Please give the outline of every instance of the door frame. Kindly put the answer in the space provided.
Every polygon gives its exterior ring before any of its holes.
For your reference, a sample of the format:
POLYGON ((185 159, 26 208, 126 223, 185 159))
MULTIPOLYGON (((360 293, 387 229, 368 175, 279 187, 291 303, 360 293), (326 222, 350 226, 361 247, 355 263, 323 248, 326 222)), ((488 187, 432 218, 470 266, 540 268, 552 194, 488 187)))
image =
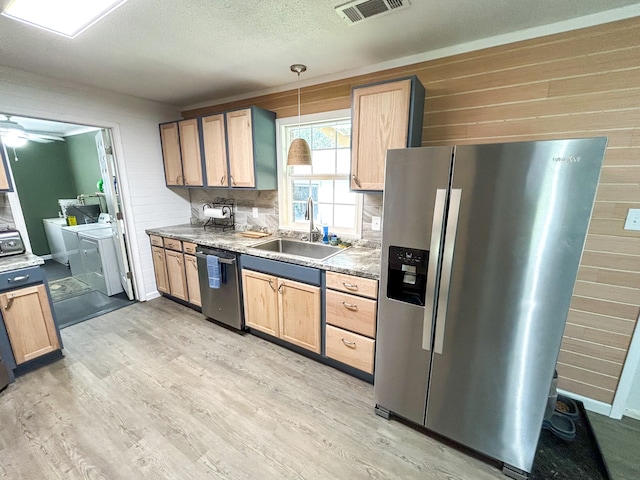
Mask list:
MULTIPOLYGON (((75 124, 109 130, 111 134, 115 170, 122 199, 122 207, 124 230, 126 234, 125 240, 129 262, 129 266, 133 275, 133 282, 134 300, 140 300, 140 282, 143 277, 142 273, 140 253, 132 241, 136 238, 133 220, 132 209, 130 194, 130 188, 124 161, 124 151, 119 123, 110 122, 88 116, 78 115, 65 115, 59 116, 33 109, 2 110, 2 114, 35 118, 49 121, 75 124)), ((17 189, 10 164, 10 157, 7 157, 8 173, 13 183, 13 191, 7 192, 7 197, 9 202, 16 227, 22 234, 27 250, 32 250, 17 189)))

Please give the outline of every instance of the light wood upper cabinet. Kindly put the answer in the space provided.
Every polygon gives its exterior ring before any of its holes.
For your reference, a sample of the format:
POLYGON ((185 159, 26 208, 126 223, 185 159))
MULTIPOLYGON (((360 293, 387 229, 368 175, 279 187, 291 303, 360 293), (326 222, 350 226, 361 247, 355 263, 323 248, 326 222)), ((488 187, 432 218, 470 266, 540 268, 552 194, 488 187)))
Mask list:
POLYGON ((351 190, 383 191, 386 154, 387 149, 421 146, 422 120, 424 108, 424 89, 416 77, 354 88, 352 96, 351 190))
POLYGON ((170 294, 173 296, 182 300, 188 301, 188 294, 183 256, 182 252, 178 252, 170 250, 165 250, 165 257, 167 272, 170 294))
POLYGON ((278 306, 277 285, 277 277, 249 270, 243 269, 242 273, 245 320, 246 325, 276 337, 280 335, 278 306))
POLYGON ((197 260, 195 256, 185 254, 184 257, 186 279, 188 291, 188 299, 189 303, 199 306, 201 306, 201 298, 197 265, 197 260))
POLYGON ((164 249, 159 247, 153 246, 152 249, 152 254, 155 278, 158 291, 165 293, 170 293, 166 264, 165 253, 164 249))
POLYGON ((255 187, 254 154, 253 145, 253 138, 252 115, 251 109, 245 109, 226 113, 228 134, 229 166, 230 181, 232 187, 246 187, 250 188, 255 187))
POLYGON ((207 116, 202 118, 203 145, 205 162, 206 177, 208 186, 219 186, 223 187, 228 185, 227 153, 226 144, 226 138, 224 114, 207 116))
POLYGON ((183 120, 178 122, 183 175, 183 184, 186 186, 204 186, 203 179, 202 162, 200 150, 200 139, 198 123, 198 119, 183 120))
POLYGON ((174 186, 183 185, 183 174, 178 125, 177 121, 160 125, 160 132, 164 165, 166 184, 169 186, 174 186))
POLYGON ((238 188, 262 190, 277 190, 277 167, 275 117, 275 113, 258 107, 252 107, 196 118, 161 124, 160 129, 166 180, 167 186, 238 188))
POLYGON ((18 365, 59 349, 60 345, 58 340, 54 320, 45 286, 41 284, 0 294, 0 307, 15 359, 18 365))
POLYGON ((283 279, 278 279, 280 326, 280 338, 294 344, 320 354, 320 324, 321 314, 320 310, 321 288, 314 286, 283 279))

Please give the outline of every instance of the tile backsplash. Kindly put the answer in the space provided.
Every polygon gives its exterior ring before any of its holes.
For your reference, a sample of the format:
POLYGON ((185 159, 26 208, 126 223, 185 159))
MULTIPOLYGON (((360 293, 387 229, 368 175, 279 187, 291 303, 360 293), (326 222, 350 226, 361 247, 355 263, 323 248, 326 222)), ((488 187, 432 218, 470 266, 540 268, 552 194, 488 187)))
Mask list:
MULTIPOLYGON (((236 205, 235 216, 236 229, 241 230, 256 229, 263 229, 271 231, 277 230, 279 226, 278 193, 276 190, 265 191, 243 190, 197 189, 189 189, 190 193, 191 213, 191 224, 203 224, 206 220, 202 210, 203 204, 220 202, 225 199, 233 199, 236 205), (258 208, 258 218, 253 218, 253 208, 258 208)), ((382 216, 382 193, 365 193, 363 200, 362 231, 362 239, 379 243, 381 239, 381 231, 371 231, 371 221, 373 216, 382 216)))

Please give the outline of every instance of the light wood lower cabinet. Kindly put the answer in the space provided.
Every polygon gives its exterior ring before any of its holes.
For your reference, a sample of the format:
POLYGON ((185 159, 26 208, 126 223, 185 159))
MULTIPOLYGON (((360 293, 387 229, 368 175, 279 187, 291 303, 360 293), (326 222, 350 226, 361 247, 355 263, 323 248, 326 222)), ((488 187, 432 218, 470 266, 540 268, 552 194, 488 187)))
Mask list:
POLYGON ((243 269, 242 273, 245 313, 245 322, 248 326, 277 337, 298 346, 320 354, 321 288, 315 286, 249 270, 243 269))
POLYGON ((197 306, 201 306, 201 298, 199 284, 197 261, 195 256, 196 244, 169 238, 165 238, 154 235, 149 235, 152 246, 152 254, 155 278, 158 291, 188 302, 197 306), (183 255, 183 246, 185 251, 183 255))
POLYGON ((243 291, 245 314, 245 324, 250 327, 276 337, 280 336, 278 299, 277 292, 277 277, 249 270, 242 269, 243 291))
POLYGON ((188 301, 188 293, 183 255, 182 252, 178 252, 170 250, 165 250, 165 257, 170 294, 182 300, 188 301))
POLYGON ((164 249, 159 247, 153 246, 152 249, 152 254, 155 278, 158 291, 165 293, 170 293, 166 266, 165 253, 164 249))
POLYGON ((185 252, 184 257, 185 272, 188 292, 188 302, 201 307, 201 299, 197 265, 197 261, 196 257, 192 255, 187 255, 185 252))
POLYGON ((325 301, 326 308, 325 349, 326 356, 373 375, 375 344, 378 282, 375 280, 327 271, 326 282, 327 287, 325 301))
POLYGON ((371 374, 373 373, 374 365, 374 358, 375 340, 327 324, 326 329, 326 356, 371 374))
POLYGON ((60 345, 58 341, 54 320, 45 286, 41 284, 0 294, 0 307, 15 359, 18 365, 59 349, 60 345))

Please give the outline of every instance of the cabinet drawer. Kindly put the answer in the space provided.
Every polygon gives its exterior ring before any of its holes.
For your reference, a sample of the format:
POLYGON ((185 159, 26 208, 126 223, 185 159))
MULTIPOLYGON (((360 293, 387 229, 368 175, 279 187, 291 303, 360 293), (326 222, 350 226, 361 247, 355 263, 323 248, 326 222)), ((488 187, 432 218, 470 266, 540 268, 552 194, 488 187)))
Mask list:
POLYGON ((182 251, 182 242, 179 240, 177 240, 169 238, 164 238, 164 248, 176 251, 182 251))
POLYGON ((160 247, 164 247, 163 240, 163 238, 159 236, 154 235, 150 235, 150 241, 153 246, 160 247))
POLYGON ((353 295, 327 290, 326 293, 326 322, 332 325, 336 326, 364 335, 375 338, 376 316, 377 301, 353 295))
POLYGON ((377 298, 378 282, 377 280, 370 279, 344 274, 333 272, 326 272, 326 287, 332 289, 355 294, 371 298, 377 298))
POLYGON ((357 334, 328 325, 326 327, 326 356, 334 359, 368 373, 373 373, 375 341, 357 334))
POLYGON ((183 248, 185 253, 192 254, 192 255, 195 254, 197 245, 193 243, 189 242, 183 242, 183 248))

